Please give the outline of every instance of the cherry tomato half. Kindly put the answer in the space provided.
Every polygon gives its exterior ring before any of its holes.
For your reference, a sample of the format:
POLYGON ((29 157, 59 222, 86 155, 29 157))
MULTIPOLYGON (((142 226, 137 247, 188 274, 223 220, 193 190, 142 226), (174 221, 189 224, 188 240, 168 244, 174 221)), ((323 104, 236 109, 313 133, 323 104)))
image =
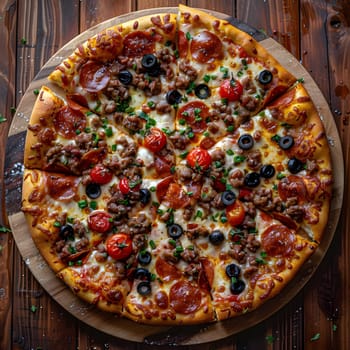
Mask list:
POLYGON ((132 246, 132 240, 129 235, 128 235, 124 233, 118 233, 109 237, 106 242, 106 246, 108 255, 117 260, 121 260, 125 259, 131 255, 133 249, 132 246))
POLYGON ((123 195, 124 194, 128 194, 130 191, 129 183, 128 179, 124 177, 124 178, 121 179, 119 183, 119 188, 123 195))
POLYGON ((234 203, 226 207, 226 216, 228 221, 232 226, 236 226, 240 225, 244 221, 245 215, 245 210, 243 205, 240 200, 236 199, 234 203))
POLYGON ((144 142, 144 146, 153 152, 157 152, 161 150, 166 144, 167 141, 166 136, 164 132, 157 128, 151 128, 149 133, 145 136, 144 142))
POLYGON ((111 171, 103 166, 101 165, 96 165, 95 167, 91 169, 90 174, 92 181, 96 183, 101 185, 109 183, 112 179, 113 175, 111 171))
POLYGON ((208 169, 211 164, 212 160, 210 155, 208 151, 205 149, 198 147, 196 147, 191 150, 187 156, 187 164, 193 168, 199 167, 204 170, 208 169))
POLYGON ((243 92, 243 88, 242 84, 238 81, 233 79, 227 79, 222 82, 222 83, 219 89, 219 93, 221 97, 226 99, 229 101, 238 101, 243 92))
POLYGON ((94 211, 89 215, 88 220, 88 225, 91 230, 101 233, 105 233, 111 230, 112 228, 112 216, 106 212, 102 211, 94 211))

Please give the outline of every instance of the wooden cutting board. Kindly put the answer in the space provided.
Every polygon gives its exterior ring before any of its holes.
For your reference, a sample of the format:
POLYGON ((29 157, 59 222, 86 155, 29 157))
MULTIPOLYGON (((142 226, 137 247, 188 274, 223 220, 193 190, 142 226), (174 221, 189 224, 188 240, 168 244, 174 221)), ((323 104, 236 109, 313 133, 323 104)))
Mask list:
POLYGON ((316 270, 325 254, 334 236, 342 205, 344 182, 344 177, 342 149, 337 129, 328 105, 321 92, 306 70, 291 54, 275 41, 245 24, 220 13, 210 12, 216 16, 227 20, 250 34, 264 46, 278 61, 298 78, 304 78, 304 84, 315 104, 323 120, 331 148, 332 160, 335 169, 333 197, 331 207, 330 219, 322 243, 310 260, 306 263, 293 281, 284 289, 282 293, 262 306, 257 310, 237 318, 214 324, 182 327, 164 327, 143 325, 102 312, 80 300, 58 279, 45 262, 36 248, 29 234, 24 216, 20 211, 21 203, 21 190, 23 170, 23 151, 27 125, 36 97, 33 91, 45 84, 58 93, 58 89, 47 81, 47 76, 58 64, 74 50, 76 46, 103 29, 144 15, 168 12, 177 13, 177 8, 164 9, 160 8, 136 12, 111 19, 92 28, 76 37, 57 52, 44 66, 29 86, 18 107, 10 129, 5 161, 8 171, 5 179, 6 195, 5 200, 12 232, 19 250, 26 264, 43 288, 61 305, 69 312, 77 318, 95 328, 111 335, 124 339, 152 344, 182 345, 203 343, 217 340, 231 335, 253 326, 267 318, 288 303, 304 286, 316 270))

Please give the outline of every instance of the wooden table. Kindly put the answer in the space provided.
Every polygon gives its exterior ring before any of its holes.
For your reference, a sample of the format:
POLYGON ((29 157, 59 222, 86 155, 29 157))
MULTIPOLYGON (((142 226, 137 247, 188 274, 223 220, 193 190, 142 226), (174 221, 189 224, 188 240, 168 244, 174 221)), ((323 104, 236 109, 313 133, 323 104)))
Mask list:
MULTIPOLYGON (((345 164, 345 182, 343 212, 333 241, 323 261, 312 278, 301 292, 280 311, 255 327, 210 344, 187 346, 183 349, 223 350, 258 349, 348 349, 350 342, 349 324, 350 318, 350 269, 349 252, 350 248, 348 207, 350 198, 348 182, 350 163, 349 149, 350 145, 349 119, 350 115, 350 5, 348 1, 303 0, 235 0, 187 0, 188 5, 226 13, 260 30, 280 43, 297 58, 313 77, 329 104, 342 141, 345 164)), ((3 232, 8 225, 5 203, 6 192, 11 183, 11 175, 21 171, 21 164, 5 158, 6 147, 18 147, 7 136, 14 111, 30 82, 48 59, 68 41, 84 30, 109 18, 133 11, 147 8, 176 6, 178 1, 144 0, 59 0, 0 0, 0 41, 2 48, 0 63, 0 115, 8 120, 0 122, 0 211, 0 349, 151 349, 155 346, 130 342, 106 335, 78 320, 59 306, 38 284, 23 261, 10 232, 3 232)), ((156 348, 167 349, 169 344, 156 348)))

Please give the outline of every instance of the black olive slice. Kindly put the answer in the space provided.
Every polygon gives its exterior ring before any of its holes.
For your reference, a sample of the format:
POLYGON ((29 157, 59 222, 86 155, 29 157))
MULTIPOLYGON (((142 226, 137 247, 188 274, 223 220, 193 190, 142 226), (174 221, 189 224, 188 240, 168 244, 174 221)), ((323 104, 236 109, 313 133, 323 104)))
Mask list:
POLYGON ((61 238, 65 240, 72 239, 74 236, 74 230, 72 226, 67 224, 60 227, 60 231, 59 234, 61 238))
POLYGON ((159 75, 160 73, 160 67, 157 58, 152 54, 147 54, 142 57, 141 62, 142 67, 147 71, 149 75, 155 77, 159 75))
POLYGON ((215 230, 211 232, 209 236, 209 241, 214 245, 219 245, 223 242, 225 238, 223 233, 219 230, 215 230))
POLYGON ((292 136, 288 135, 286 136, 281 137, 279 141, 278 142, 279 146, 284 150, 287 150, 291 148, 294 144, 294 140, 292 136))
POLYGON ((255 172, 251 172, 246 175, 244 179, 244 185, 248 187, 257 187, 260 183, 260 176, 259 174, 255 172))
POLYGON ((268 84, 272 81, 273 77, 272 73, 268 70, 264 70, 260 72, 258 78, 259 82, 264 85, 268 84))
POLYGON ((230 289, 232 294, 237 295, 243 292, 245 288, 245 284, 244 281, 240 280, 241 279, 237 279, 231 283, 231 285, 230 289))
POLYGON ((167 229, 168 230, 168 234, 171 238, 176 239, 180 237, 183 233, 183 230, 181 226, 177 224, 171 224, 173 225, 169 225, 167 229))
POLYGON ((150 283, 146 281, 141 281, 137 286, 137 292, 141 295, 145 296, 151 294, 151 287, 150 283))
POLYGON ((98 198, 101 194, 101 188, 99 184, 93 183, 91 183, 86 186, 86 194, 89 198, 94 199, 98 198))
POLYGON ((238 140, 238 146, 243 150, 248 150, 252 148, 254 144, 254 141, 253 137, 249 134, 244 134, 240 136, 238 140))
POLYGON ((118 77, 119 80, 122 84, 127 85, 131 84, 133 77, 131 73, 127 70, 123 70, 119 72, 118 77))
POLYGON ((273 165, 267 164, 269 165, 263 165, 260 170, 260 176, 264 178, 271 178, 273 177, 275 173, 275 169, 273 165))
POLYGON ((151 194, 149 190, 145 188, 141 188, 143 189, 140 189, 139 194, 140 192, 140 202, 145 205, 149 203, 151 198, 151 194))
POLYGON ((234 203, 236 199, 236 196, 234 192, 230 190, 226 190, 228 191, 224 191, 221 196, 222 203, 226 206, 228 206, 234 203))
POLYGON ((293 174, 295 174, 303 170, 304 166, 303 162, 296 158, 293 158, 288 161, 288 170, 293 174))
POLYGON ((227 276, 230 278, 234 277, 237 278, 240 276, 241 270, 239 266, 233 263, 228 265, 227 266, 225 271, 227 276))
POLYGON ((143 268, 139 267, 141 268, 136 268, 135 272, 134 273, 134 278, 137 279, 150 281, 151 279, 151 274, 147 269, 143 268))
POLYGON ((180 91, 175 90, 171 90, 167 92, 166 97, 167 102, 171 105, 178 104, 182 101, 182 95, 178 92, 180 91))
POLYGON ((152 257, 151 253, 147 251, 143 251, 138 254, 138 262, 143 266, 147 265, 151 262, 152 258, 152 257))
POLYGON ((194 90, 196 96, 201 99, 205 99, 211 96, 211 92, 209 87, 205 84, 200 84, 196 86, 194 90))

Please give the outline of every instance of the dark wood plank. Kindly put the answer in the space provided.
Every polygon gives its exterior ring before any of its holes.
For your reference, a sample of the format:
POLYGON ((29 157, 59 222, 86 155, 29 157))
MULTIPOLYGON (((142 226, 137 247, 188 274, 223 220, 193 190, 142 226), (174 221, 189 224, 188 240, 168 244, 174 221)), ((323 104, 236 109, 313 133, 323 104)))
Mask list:
MULTIPOLYGON (((15 62, 16 42, 17 8, 16 1, 11 0, 7 1, 1 1, 0 6, 0 14, 1 18, 0 25, 0 41, 3 45, 1 54, 0 67, 0 114, 8 120, 0 124, 0 178, 3 179, 3 160, 5 156, 5 148, 7 135, 12 118, 11 107, 16 106, 14 93, 15 79, 15 65, 11 63, 15 62)), ((11 270, 13 255, 13 241, 10 233, 0 233, 0 322, 1 328, 0 345, 0 349, 9 349, 11 342, 12 294, 12 281, 11 270)), ((5 213, 5 207, 4 184, 2 180, 0 182, 0 225, 8 225, 5 213)))
POLYGON ((138 10, 146 9, 150 8, 167 7, 177 7, 179 3, 186 4, 186 1, 184 0, 176 1, 178 0, 137 0, 136 3, 137 3, 136 8, 138 10))
POLYGON ((103 21, 114 17, 134 11, 136 8, 136 0, 128 1, 122 1, 108 0, 100 1, 92 0, 88 0, 80 3, 80 33, 91 27, 98 24, 103 21))
POLYGON ((202 8, 214 11, 221 12, 230 16, 235 17, 235 2, 230 0, 219 1, 213 0, 206 1, 204 0, 188 0, 188 6, 199 8, 202 8))
POLYGON ((237 7, 236 16, 244 22, 254 24, 255 28, 261 30, 276 40, 280 43, 297 58, 300 59, 299 38, 300 40, 299 27, 299 1, 290 0, 282 1, 271 1, 237 0, 237 7))
POLYGON ((337 328, 332 334, 332 349, 348 349, 350 342, 349 326, 350 322, 350 289, 348 288, 350 279, 350 239, 348 234, 350 227, 350 217, 346 211, 350 204, 350 194, 349 181, 350 171, 349 167, 350 161, 350 134, 349 129, 350 107, 350 63, 349 59, 350 51, 350 5, 349 1, 343 0, 332 2, 332 5, 327 2, 327 7, 326 34, 328 45, 330 84, 329 87, 331 108, 333 112, 338 128, 343 147, 344 159, 346 165, 345 172, 344 201, 343 203, 344 213, 340 220, 339 227, 339 253, 332 259, 332 264, 339 264, 339 277, 342 282, 339 286, 339 309, 340 311, 339 318, 336 322, 337 328))

